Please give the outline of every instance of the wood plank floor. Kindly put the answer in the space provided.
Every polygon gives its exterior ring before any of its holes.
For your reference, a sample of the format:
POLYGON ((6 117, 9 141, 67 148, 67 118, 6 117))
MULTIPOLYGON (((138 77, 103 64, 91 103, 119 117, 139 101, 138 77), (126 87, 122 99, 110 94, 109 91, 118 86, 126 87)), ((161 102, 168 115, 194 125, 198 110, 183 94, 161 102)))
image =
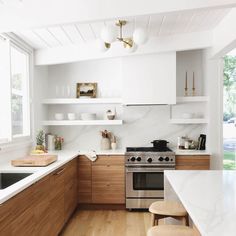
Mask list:
POLYGON ((146 236, 147 231, 151 226, 151 217, 150 213, 146 212, 131 212, 124 210, 80 210, 75 212, 71 219, 66 226, 62 232, 60 236, 146 236))

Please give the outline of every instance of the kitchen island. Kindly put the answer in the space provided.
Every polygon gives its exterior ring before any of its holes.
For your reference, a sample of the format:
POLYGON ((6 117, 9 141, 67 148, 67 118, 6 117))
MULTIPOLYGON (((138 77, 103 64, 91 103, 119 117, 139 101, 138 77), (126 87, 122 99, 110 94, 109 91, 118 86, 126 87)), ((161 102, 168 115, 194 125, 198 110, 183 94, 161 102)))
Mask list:
POLYGON ((215 171, 165 171, 165 199, 170 200, 178 200, 182 202, 194 224, 198 229, 202 236, 236 236, 236 226, 235 222, 236 216, 236 171, 215 171))

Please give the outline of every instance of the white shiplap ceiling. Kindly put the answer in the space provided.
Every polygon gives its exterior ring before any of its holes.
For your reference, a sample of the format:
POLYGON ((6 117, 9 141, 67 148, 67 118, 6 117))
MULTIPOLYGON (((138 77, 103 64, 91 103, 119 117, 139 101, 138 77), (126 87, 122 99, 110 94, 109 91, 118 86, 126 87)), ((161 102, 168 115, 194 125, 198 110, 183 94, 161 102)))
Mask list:
MULTIPOLYGON (((228 12, 231 10, 229 9, 212 9, 210 10, 201 10, 172 13, 143 16, 130 17, 125 19, 129 22, 124 28, 124 37, 131 36, 134 29, 138 27, 143 27, 148 31, 149 37, 154 37, 163 36, 186 33, 205 31, 214 29, 228 12)), ((74 44, 83 44, 99 38, 101 30, 105 25, 114 24, 116 20, 94 22, 79 24, 81 23, 74 23, 37 29, 13 32, 18 36, 24 40, 30 45, 36 49, 50 48, 64 46, 74 44)))

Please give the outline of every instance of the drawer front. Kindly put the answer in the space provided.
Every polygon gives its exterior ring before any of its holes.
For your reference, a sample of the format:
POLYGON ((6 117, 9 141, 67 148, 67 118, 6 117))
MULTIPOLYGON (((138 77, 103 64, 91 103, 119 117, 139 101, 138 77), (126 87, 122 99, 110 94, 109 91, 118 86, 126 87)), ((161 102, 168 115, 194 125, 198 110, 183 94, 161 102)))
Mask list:
POLYGON ((35 194, 33 195, 35 195, 35 199, 34 204, 38 205, 37 204, 42 202, 46 200, 44 199, 48 199, 48 195, 50 192, 51 191, 50 176, 46 176, 35 184, 34 189, 35 194))
POLYGON ((30 235, 34 236, 35 234, 35 224, 34 213, 33 209, 29 208, 20 215, 13 221, 12 222, 11 226, 12 230, 12 235, 23 236, 30 235))
POLYGON ((177 155, 176 158, 176 165, 209 165, 210 163, 210 156, 185 156, 177 155))
POLYGON ((197 165, 178 165, 180 166, 176 166, 176 170, 209 170, 209 166, 205 165, 199 165, 201 166, 197 165))
POLYGON ((99 155, 96 161, 92 163, 93 166, 102 165, 108 165, 112 166, 116 165, 120 166, 124 166, 124 163, 125 159, 123 155, 110 155, 102 156, 104 155, 99 155))
POLYGON ((71 184, 66 187, 65 192, 65 222, 67 221, 75 209, 77 205, 77 196, 76 181, 74 180, 71 184))
POLYGON ((78 161, 78 174, 77 172, 78 178, 78 203, 91 203, 92 195, 92 168, 91 161, 87 158, 83 156, 79 156, 78 161))
POLYGON ((123 204, 125 203, 125 189, 123 184, 117 184, 109 182, 96 182, 93 184, 92 197, 92 202, 96 204, 96 203, 99 204, 123 204))
POLYGON ((59 233, 62 228, 64 224, 64 193, 63 195, 55 197, 55 198, 51 200, 50 220, 52 227, 51 226, 52 233, 51 231, 50 235, 56 235, 59 233))
POLYGON ((110 165, 102 166, 98 165, 92 167, 92 202, 95 203, 102 203, 107 204, 105 203, 116 204, 121 204, 125 203, 125 173, 124 166, 108 166, 110 165))
POLYGON ((18 194, 7 202, 12 205, 11 212, 12 216, 13 214, 13 217, 17 217, 18 216, 32 206, 33 206, 35 199, 35 185, 32 185, 18 194))
POLYGON ((7 227, 11 221, 13 217, 11 213, 12 209, 12 205, 10 201, 7 201, 2 204, 0 204, 0 227, 2 230, 5 226, 7 227))
POLYGON ((74 159, 67 164, 65 166, 66 169, 65 174, 65 184, 69 183, 71 180, 77 178, 77 162, 76 158, 74 159))
POLYGON ((63 166, 56 171, 51 174, 50 180, 51 190, 50 195, 51 199, 58 195, 62 195, 64 191, 64 182, 65 170, 66 170, 65 166, 63 166))
POLYGON ((121 183, 124 185, 125 170, 124 166, 113 166, 107 165, 103 166, 97 165, 99 166, 93 166, 92 169, 92 182, 106 182, 121 183))

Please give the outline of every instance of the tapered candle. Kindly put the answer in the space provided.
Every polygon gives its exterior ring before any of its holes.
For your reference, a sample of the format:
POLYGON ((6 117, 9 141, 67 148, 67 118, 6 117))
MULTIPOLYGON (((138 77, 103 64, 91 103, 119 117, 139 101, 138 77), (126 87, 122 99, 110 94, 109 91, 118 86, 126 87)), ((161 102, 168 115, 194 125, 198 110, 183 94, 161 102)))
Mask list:
POLYGON ((194 71, 193 74, 193 89, 195 89, 195 84, 194 71))
POLYGON ((185 84, 185 88, 187 91, 187 72, 186 70, 186 75, 185 84))

